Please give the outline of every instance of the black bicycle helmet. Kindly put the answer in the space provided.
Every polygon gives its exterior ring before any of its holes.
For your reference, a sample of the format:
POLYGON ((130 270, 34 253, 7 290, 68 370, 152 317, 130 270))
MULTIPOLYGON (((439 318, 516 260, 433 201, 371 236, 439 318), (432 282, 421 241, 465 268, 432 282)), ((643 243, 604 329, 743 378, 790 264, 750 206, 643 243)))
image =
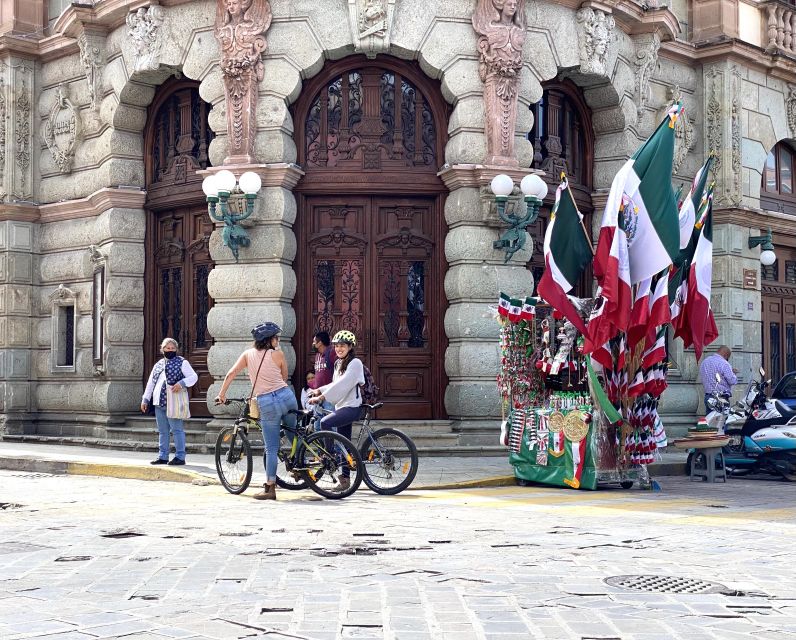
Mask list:
POLYGON ((255 341, 259 342, 275 336, 281 332, 281 328, 276 324, 272 322, 264 322, 266 323, 261 323, 252 328, 251 333, 255 341))

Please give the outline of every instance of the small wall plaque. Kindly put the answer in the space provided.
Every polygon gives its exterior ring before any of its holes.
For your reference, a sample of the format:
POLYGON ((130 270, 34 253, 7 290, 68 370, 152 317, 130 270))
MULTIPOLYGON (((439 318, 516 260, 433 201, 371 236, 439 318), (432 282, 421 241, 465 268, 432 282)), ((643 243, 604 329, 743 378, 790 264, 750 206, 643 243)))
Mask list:
POLYGON ((757 289, 757 269, 743 269, 743 289, 757 289))

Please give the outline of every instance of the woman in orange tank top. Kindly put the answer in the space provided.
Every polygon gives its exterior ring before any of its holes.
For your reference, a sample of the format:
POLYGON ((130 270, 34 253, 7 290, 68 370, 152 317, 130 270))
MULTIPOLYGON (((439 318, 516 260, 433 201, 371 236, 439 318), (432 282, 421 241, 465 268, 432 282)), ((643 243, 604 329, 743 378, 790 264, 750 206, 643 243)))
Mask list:
POLYGON ((225 402, 227 389, 236 376, 246 368, 252 387, 252 395, 256 398, 260 412, 260 420, 265 446, 264 463, 266 474, 266 481, 263 492, 255 495, 255 499, 268 500, 276 500, 275 484, 278 461, 277 453, 279 447, 281 423, 295 421, 295 415, 288 412, 297 409, 297 401, 293 392, 287 384, 288 374, 287 364, 284 354, 279 348, 279 326, 271 322, 267 322, 258 325, 251 330, 254 340, 253 347, 244 351, 226 375, 216 400, 217 404, 225 402))

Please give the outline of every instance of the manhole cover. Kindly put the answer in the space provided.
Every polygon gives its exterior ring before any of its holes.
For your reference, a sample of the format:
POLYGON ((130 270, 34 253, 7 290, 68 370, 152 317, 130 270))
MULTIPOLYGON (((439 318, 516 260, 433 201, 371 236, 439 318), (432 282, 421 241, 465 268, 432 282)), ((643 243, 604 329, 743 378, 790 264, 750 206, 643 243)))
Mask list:
POLYGON ((659 593, 711 594, 724 593, 731 590, 727 587, 718 583, 684 577, 653 575, 624 575, 605 578, 605 583, 611 586, 629 590, 659 593))

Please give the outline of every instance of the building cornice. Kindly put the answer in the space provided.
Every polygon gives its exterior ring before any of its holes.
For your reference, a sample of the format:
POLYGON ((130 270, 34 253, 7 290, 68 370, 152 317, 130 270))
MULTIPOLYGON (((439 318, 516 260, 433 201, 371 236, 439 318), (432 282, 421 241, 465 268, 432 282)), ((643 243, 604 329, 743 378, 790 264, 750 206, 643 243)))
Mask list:
POLYGON ((748 207, 738 208, 714 208, 713 213, 713 224, 733 224, 744 228, 765 230, 771 228, 775 245, 792 246, 796 247, 796 216, 748 207))
POLYGON ((197 171, 198 175, 205 177, 216 173, 222 170, 229 170, 238 178, 244 173, 250 171, 258 174, 262 182, 262 187, 279 187, 292 191, 305 174, 299 166, 293 163, 272 163, 270 164, 228 164, 197 171))
POLYGON ((497 174, 507 174, 518 185, 524 176, 531 174, 536 174, 543 176, 545 172, 533 169, 523 168, 512 169, 504 167, 475 164, 459 164, 445 167, 437 174, 442 180, 447 188, 451 191, 462 188, 477 188, 488 185, 497 174))
POLYGON ((7 203, 0 204, 0 221, 8 220, 45 223, 89 217, 95 217, 112 208, 118 208, 139 209, 143 207, 147 192, 134 188, 103 188, 84 198, 43 205, 38 205, 26 203, 7 203))

